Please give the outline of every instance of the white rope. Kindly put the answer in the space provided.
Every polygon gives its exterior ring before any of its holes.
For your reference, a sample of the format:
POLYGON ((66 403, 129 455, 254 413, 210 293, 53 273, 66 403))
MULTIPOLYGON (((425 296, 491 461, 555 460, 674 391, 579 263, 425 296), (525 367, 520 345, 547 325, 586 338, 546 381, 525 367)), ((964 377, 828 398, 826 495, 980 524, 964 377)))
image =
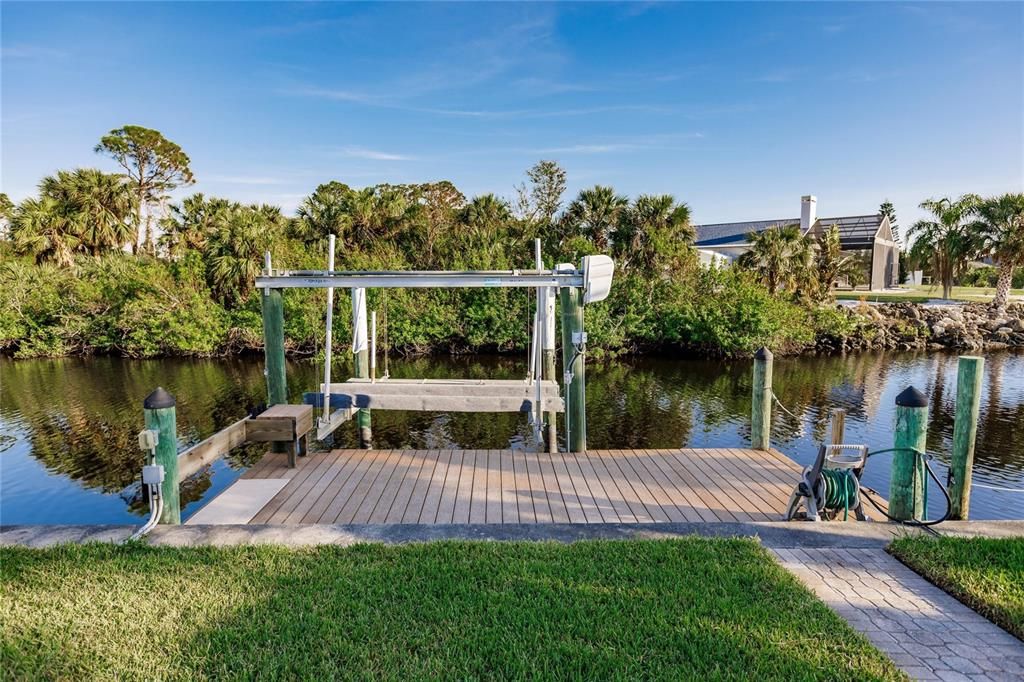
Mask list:
POLYGON ((781 402, 773 390, 772 392, 772 396, 774 400, 782 410, 788 414, 795 419, 802 419, 796 415, 785 407, 781 402))

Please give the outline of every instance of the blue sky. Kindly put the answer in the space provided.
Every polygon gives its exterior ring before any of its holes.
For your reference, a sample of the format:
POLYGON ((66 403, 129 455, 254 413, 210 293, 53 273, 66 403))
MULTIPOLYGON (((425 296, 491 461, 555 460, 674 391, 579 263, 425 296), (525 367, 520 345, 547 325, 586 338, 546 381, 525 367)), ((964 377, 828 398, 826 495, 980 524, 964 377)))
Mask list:
POLYGON ((33 193, 39 178, 62 167, 114 165, 91 152, 100 135, 127 122, 158 128, 192 157, 199 192, 293 207, 320 182, 335 179, 354 185, 451 179, 468 195, 491 192, 510 197, 524 170, 541 157, 556 159, 567 169, 571 192, 601 182, 626 193, 667 192, 690 204, 698 222, 798 216, 800 194, 817 194, 820 216, 874 212, 885 197, 894 201, 903 225, 920 215, 915 204, 932 195, 1020 191, 1024 182, 1024 4, 853 3, 791 4, 570 4, 110 3, 3 3, 2 11, 2 172, 0 187, 17 200, 33 193))

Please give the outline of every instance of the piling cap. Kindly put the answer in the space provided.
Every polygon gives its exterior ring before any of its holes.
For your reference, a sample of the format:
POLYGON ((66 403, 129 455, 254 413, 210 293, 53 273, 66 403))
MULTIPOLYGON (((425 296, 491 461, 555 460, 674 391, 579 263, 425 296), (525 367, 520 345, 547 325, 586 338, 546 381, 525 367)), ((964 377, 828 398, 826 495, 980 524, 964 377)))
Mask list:
POLYGON ((770 350, 766 347, 762 347, 755 353, 754 358, 760 360, 770 360, 774 357, 770 350))
POLYGON ((159 409, 175 407, 176 403, 176 399, 162 387, 157 387, 154 391, 145 398, 143 405, 144 409, 159 409))
POLYGON ((913 386, 909 386, 895 398, 895 402, 897 406, 910 407, 914 407, 919 408, 928 406, 927 396, 913 386))

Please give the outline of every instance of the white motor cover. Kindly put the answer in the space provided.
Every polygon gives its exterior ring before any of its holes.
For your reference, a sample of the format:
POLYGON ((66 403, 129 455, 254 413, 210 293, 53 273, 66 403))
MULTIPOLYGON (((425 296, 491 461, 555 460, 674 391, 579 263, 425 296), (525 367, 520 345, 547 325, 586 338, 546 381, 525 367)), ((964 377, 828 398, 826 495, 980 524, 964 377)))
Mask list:
POLYGON ((604 300, 609 295, 614 269, 614 264, 611 258, 605 255, 595 255, 583 257, 584 295, 583 304, 588 304, 604 300))

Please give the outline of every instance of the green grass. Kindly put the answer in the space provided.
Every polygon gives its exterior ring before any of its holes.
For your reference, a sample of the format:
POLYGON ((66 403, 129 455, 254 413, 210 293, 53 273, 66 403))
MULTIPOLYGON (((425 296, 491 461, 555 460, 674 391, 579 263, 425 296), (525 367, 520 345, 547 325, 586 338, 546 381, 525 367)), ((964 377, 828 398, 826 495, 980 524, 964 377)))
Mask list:
MULTIPOLYGON (((840 300, 863 300, 888 303, 904 302, 923 303, 935 299, 941 299, 942 293, 941 286, 925 285, 902 285, 906 291, 896 293, 884 292, 850 291, 837 292, 836 298, 840 300)), ((954 286, 951 293, 952 300, 971 302, 990 302, 995 293, 995 287, 976 287, 954 286)), ((1024 296, 1024 289, 1012 289, 1010 293, 1014 296, 1024 296)))
POLYGON ((995 539, 981 538, 928 537, 920 536, 896 539, 890 546, 891 553, 918 573, 1019 638, 1024 639, 1024 538, 995 539))
POLYGON ((5 678, 127 679, 284 678, 492 679, 497 678, 650 679, 904 679, 893 665, 804 588, 753 541, 690 539, 666 541, 551 543, 485 543, 445 542, 399 546, 370 545, 289 550, 269 547, 175 549, 138 546, 66 546, 49 550, 0 549, 2 636, 0 670, 5 678))
POLYGON ((938 296, 934 296, 911 294, 897 294, 865 292, 840 292, 836 294, 836 300, 850 300, 857 301, 864 300, 870 302, 893 303, 925 303, 938 296))

